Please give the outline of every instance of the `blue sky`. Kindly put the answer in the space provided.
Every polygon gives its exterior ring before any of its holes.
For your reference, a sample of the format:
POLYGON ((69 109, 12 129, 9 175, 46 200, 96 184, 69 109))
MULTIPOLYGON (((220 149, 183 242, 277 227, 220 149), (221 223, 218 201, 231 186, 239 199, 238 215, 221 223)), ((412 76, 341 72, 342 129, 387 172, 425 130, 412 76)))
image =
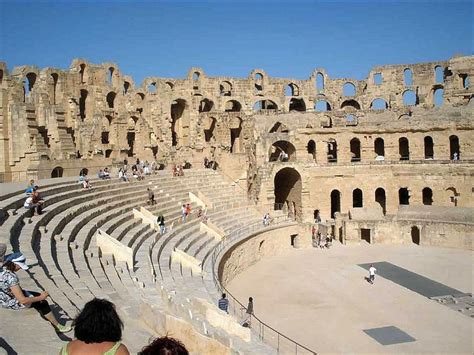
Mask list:
POLYGON ((372 67, 378 65, 410 63, 448 59, 456 54, 473 55, 473 1, 296 1, 235 1, 227 0, 197 1, 58 1, 10 2, 0 0, 0 61, 6 61, 9 68, 19 65, 32 65, 68 68, 73 58, 80 57, 96 63, 111 61, 117 63, 123 73, 131 75, 138 85, 147 76, 184 77, 191 66, 202 67, 208 76, 223 76, 246 77, 253 68, 263 68, 270 76, 307 79, 315 67, 324 67, 331 77, 365 78, 372 67))

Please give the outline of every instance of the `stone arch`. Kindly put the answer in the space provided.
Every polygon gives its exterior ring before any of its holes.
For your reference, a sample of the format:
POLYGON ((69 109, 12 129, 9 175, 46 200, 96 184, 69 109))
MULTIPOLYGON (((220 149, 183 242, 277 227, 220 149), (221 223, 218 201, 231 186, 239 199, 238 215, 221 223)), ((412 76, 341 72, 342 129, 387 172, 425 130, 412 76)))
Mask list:
POLYGON ((355 96, 356 94, 356 88, 354 84, 350 82, 346 82, 343 86, 343 96, 350 97, 355 96))
POLYGON ((217 121, 216 118, 212 117, 206 117, 206 119, 204 121, 204 131, 205 141, 207 142, 211 142, 212 138, 214 137, 214 133, 217 121))
POLYGON ((432 205, 433 201, 433 192, 431 188, 428 187, 424 187, 422 191, 422 199, 423 205, 432 205))
POLYGON ((285 96, 299 96, 299 87, 295 84, 293 83, 289 83, 285 88, 285 96))
POLYGON ((80 83, 83 84, 87 83, 88 79, 88 72, 87 67, 85 63, 81 63, 79 66, 79 71, 80 83))
POLYGON ((206 98, 202 99, 199 104, 199 109, 198 109, 200 113, 205 112, 209 112, 213 109, 214 103, 213 101, 206 98))
POLYGON ((36 82, 37 77, 36 73, 32 72, 30 72, 26 74, 24 81, 24 86, 23 91, 24 95, 23 97, 23 101, 26 102, 26 97, 28 97, 31 93, 33 89, 36 82))
POLYGON ((230 100, 225 103, 225 109, 224 107, 225 112, 240 112, 241 110, 241 105, 239 101, 235 100, 230 100))
POLYGON ((308 154, 311 154, 313 160, 316 162, 316 144, 314 140, 312 139, 308 141, 307 146, 307 150, 308 154))
POLYGON ((324 100, 319 100, 315 103, 314 110, 318 112, 324 112, 331 111, 331 106, 328 101, 324 100))
POLYGON ((327 159, 328 163, 337 163, 337 156, 338 152, 337 141, 334 139, 332 138, 327 141, 327 159))
POLYGON ((58 178, 63 177, 63 171, 64 171, 62 167, 60 166, 58 166, 54 168, 51 173, 51 178, 58 178))
POLYGON ((131 85, 130 82, 126 81, 124 81, 123 84, 123 94, 125 95, 127 94, 129 90, 131 85))
POLYGON ((232 92, 232 88, 233 88, 232 84, 228 81, 224 81, 220 83, 219 88, 220 96, 231 96, 232 92))
POLYGON ((371 103, 370 108, 374 110, 383 110, 388 109, 388 104, 386 100, 382 98, 375 98, 371 103))
POLYGON ((352 138, 350 142, 351 162, 359 162, 361 159, 361 144, 359 139, 357 138, 352 138))
POLYGON ((51 73, 52 83, 52 99, 51 101, 54 106, 56 104, 57 90, 59 78, 59 75, 56 73, 51 73))
POLYGON ((433 159, 434 157, 434 147, 433 138, 430 136, 425 136, 424 139, 424 158, 427 159, 433 159))
POLYGON ((116 93, 112 91, 107 94, 106 99, 108 107, 109 108, 114 108, 114 103, 116 95, 116 93))
POLYGON ((156 82, 151 82, 151 83, 147 85, 147 92, 150 94, 156 94, 157 90, 157 86, 156 82))
POLYGON ((330 194, 331 206, 331 218, 335 218, 335 213, 340 212, 341 210, 341 193, 339 190, 335 189, 333 190, 332 190, 330 194))
POLYGON ((418 97, 415 92, 416 91, 410 90, 405 90, 402 95, 403 99, 403 104, 406 106, 414 106, 418 104, 418 97))
POLYGON ((357 110, 360 110, 361 108, 360 104, 355 100, 353 99, 349 99, 351 100, 345 100, 341 105, 341 109, 347 108, 351 109, 350 108, 357 110))
POLYGON ((172 146, 178 146, 186 144, 185 140, 188 138, 189 124, 189 111, 187 102, 183 99, 177 99, 172 101, 171 108, 171 128, 172 142, 172 146))
POLYGON ((398 192, 399 198, 399 205, 409 205, 410 194, 408 188, 404 187, 402 188, 400 188, 398 192))
POLYGON ((405 86, 409 86, 413 85, 413 74, 411 69, 409 68, 405 68, 404 71, 404 82, 405 86))
POLYGON ((258 112, 259 111, 263 110, 270 111, 276 111, 279 109, 278 108, 277 104, 273 101, 268 99, 264 99, 264 100, 257 100, 253 106, 253 110, 258 112))
POLYGON ((411 239, 413 243, 419 245, 420 243, 420 231, 418 227, 416 226, 412 226, 411 229, 411 239))
POLYGON ((444 80, 444 70, 442 66, 438 65, 436 65, 434 69, 434 71, 435 83, 439 84, 443 84, 444 80))
POLYGON ((452 135, 449 137, 450 149, 450 159, 455 160, 459 160, 460 158, 460 145, 458 136, 454 135, 452 135))
POLYGON ((276 122, 269 131, 269 133, 288 133, 289 131, 288 127, 280 122, 276 122))
POLYGON ((410 156, 409 143, 408 139, 406 137, 402 137, 400 138, 399 139, 399 152, 400 160, 410 160, 410 156))
POLYGON ((302 112, 306 111, 306 106, 305 102, 303 98, 293 98, 290 100, 289 107, 289 111, 298 111, 302 112))
POLYGON ((302 209, 302 205, 301 201, 302 195, 302 179, 300 174, 295 168, 286 167, 276 172, 274 179, 275 210, 287 210, 289 214, 296 218, 300 218, 302 209))
POLYGON ((381 206, 383 214, 385 215, 386 211, 386 194, 384 189, 380 187, 375 190, 375 202, 379 204, 381 206))
POLYGON ((456 207, 458 203, 458 198, 460 194, 458 193, 456 188, 451 186, 446 189, 446 191, 451 192, 451 195, 449 196, 450 200, 451 203, 456 207))
POLYGON ((433 89, 433 102, 435 107, 439 107, 443 105, 444 101, 444 89, 440 87, 433 89))
POLYGON ((384 157, 385 153, 384 146, 384 140, 381 138, 379 137, 375 139, 374 144, 374 150, 376 154, 377 157, 384 157))
POLYGON ((111 66, 111 67, 108 68, 107 75, 107 82, 109 85, 113 85, 113 76, 115 69, 115 68, 111 66))
POLYGON ((229 125, 230 131, 231 145, 230 152, 233 153, 240 153, 242 149, 242 141, 241 137, 242 127, 242 119, 239 117, 234 117, 230 120, 229 125))
POLYGON ((361 189, 357 188, 355 189, 354 189, 352 193, 353 203, 353 207, 356 208, 363 207, 363 193, 361 189))
POLYGON ((281 140, 273 143, 270 149, 269 156, 269 162, 276 161, 296 161, 296 151, 295 146, 290 142, 281 140))
POLYGON ((325 83, 324 79, 324 75, 320 72, 317 72, 316 76, 315 85, 317 92, 324 90, 325 83))

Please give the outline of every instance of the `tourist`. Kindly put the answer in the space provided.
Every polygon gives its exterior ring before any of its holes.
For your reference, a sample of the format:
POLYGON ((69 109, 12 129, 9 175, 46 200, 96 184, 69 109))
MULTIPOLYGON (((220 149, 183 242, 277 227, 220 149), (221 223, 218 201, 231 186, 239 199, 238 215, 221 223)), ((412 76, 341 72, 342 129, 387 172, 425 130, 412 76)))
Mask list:
POLYGON ((457 152, 454 152, 453 156, 453 160, 456 161, 459 159, 459 156, 457 152))
POLYGON ((373 284, 374 282, 375 277, 376 269, 373 265, 372 263, 369 268, 369 283, 373 284))
POLYGON ((270 223, 270 218, 271 220, 269 213, 267 212, 263 217, 263 224, 264 226, 268 226, 270 223))
POLYGON ((119 180, 127 182, 129 182, 129 179, 125 170, 121 168, 120 167, 118 174, 118 176, 119 180))
POLYGON ((90 189, 92 187, 87 178, 85 178, 82 182, 83 189, 90 189))
POLYGON ((17 252, 6 256, 3 263, 3 267, 0 271, 0 307, 7 308, 13 310, 18 310, 31 307, 37 310, 41 316, 48 320, 55 328, 58 332, 63 333, 70 331, 71 327, 66 325, 60 324, 52 312, 50 307, 46 299, 49 295, 46 291, 40 293, 32 291, 24 291, 21 287, 16 272, 21 269, 25 270, 29 269, 25 256, 21 253, 17 252))
POLYGON ((209 160, 206 156, 204 159, 204 168, 209 168, 209 160))
POLYGON ((108 179, 112 178, 110 176, 110 172, 108 168, 109 167, 105 167, 103 172, 104 178, 104 179, 108 179))
POLYGON ((162 213, 160 213, 157 219, 157 222, 160 228, 160 235, 163 235, 166 231, 165 221, 164 217, 162 213))
POLYGON ((183 204, 181 210, 182 222, 185 223, 186 221, 187 214, 186 211, 186 206, 187 205, 183 204))
POLYGON ((251 326, 251 320, 252 316, 254 313, 253 298, 251 297, 249 297, 248 304, 246 308, 242 308, 246 310, 244 319, 242 323, 242 326, 250 328, 251 326))
POLYGON ((147 203, 152 205, 152 206, 156 203, 155 200, 154 192, 149 188, 147 188, 148 196, 148 201, 147 203))
POLYGON ((28 210, 27 214, 26 215, 29 219, 29 221, 27 222, 31 223, 32 222, 32 218, 34 215, 36 209, 38 216, 41 212, 41 208, 38 212, 38 209, 37 211, 38 205, 34 204, 33 200, 33 196, 28 196, 30 197, 27 197, 24 203, 24 208, 28 210))
POLYGON ((33 178, 32 181, 31 179, 29 185, 25 191, 26 195, 26 196, 30 196, 31 195, 33 191, 35 186, 33 178))
POLYGON ((226 295, 227 294, 223 293, 221 299, 219 299, 218 304, 219 309, 228 313, 228 306, 229 302, 227 298, 226 300, 226 295))
POLYGON ((138 354, 141 355, 187 355, 189 354, 183 343, 171 337, 165 336, 166 337, 157 338, 153 340, 153 342, 143 348, 138 354))
POLYGON ((326 244, 326 235, 321 235, 319 246, 322 249, 324 249, 326 244))
POLYGON ((191 213, 191 206, 189 202, 188 204, 187 202, 185 211, 186 213, 186 217, 189 217, 191 213))
POLYGON ((90 354, 125 355, 130 354, 126 346, 121 343, 122 336, 123 324, 116 311, 114 305, 109 300, 95 298, 88 302, 73 322, 75 339, 64 346, 61 350, 60 355, 90 354))
POLYGON ((38 190, 38 186, 35 186, 33 193, 31 194, 32 202, 36 207, 36 211, 39 216, 40 214, 41 216, 42 212, 44 201, 41 197, 39 192, 38 190))

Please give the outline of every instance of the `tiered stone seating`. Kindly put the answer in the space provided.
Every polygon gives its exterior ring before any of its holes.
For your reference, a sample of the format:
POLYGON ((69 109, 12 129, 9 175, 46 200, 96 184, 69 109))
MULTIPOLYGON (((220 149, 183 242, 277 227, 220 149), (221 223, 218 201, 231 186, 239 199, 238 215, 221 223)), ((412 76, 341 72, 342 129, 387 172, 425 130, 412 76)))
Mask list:
MULTIPOLYGON (((65 182, 41 187, 41 192, 46 201, 43 215, 33 217, 30 224, 25 217, 27 211, 22 208, 24 197, 24 191, 17 191, 1 197, 0 206, 4 212, 0 217, 1 228, 0 237, 10 241, 13 249, 22 251, 27 257, 30 264, 38 264, 31 269, 31 278, 22 277, 22 286, 27 289, 46 289, 56 304, 62 309, 61 316, 69 319, 93 297, 107 298, 114 301, 126 324, 132 324, 138 327, 126 330, 124 340, 132 351, 138 351, 151 334, 137 326, 142 315, 140 308, 145 303, 181 318, 193 326, 197 332, 240 350, 267 353, 271 350, 255 338, 249 343, 240 338, 210 324, 202 307, 195 306, 192 299, 197 297, 206 301, 215 308, 217 292, 212 286, 210 257, 219 240, 219 233, 227 237, 244 226, 251 224, 261 224, 261 214, 249 204, 241 190, 227 182, 217 173, 211 170, 198 169, 186 171, 185 177, 172 177, 169 172, 162 172, 141 182, 94 181, 92 190, 84 190, 75 182, 65 182), (95 233, 100 229, 132 250, 135 262, 133 267, 109 254, 102 254, 96 244, 95 233), (133 209, 144 207, 153 214, 163 213, 169 229, 162 237, 156 229, 134 218, 133 209), (190 192, 204 200, 200 202, 192 201, 193 214, 185 224, 181 222, 181 204, 190 202, 190 192), (198 207, 207 210, 208 228, 217 228, 217 232, 211 233, 201 228, 201 221, 196 218, 198 207), (174 259, 176 253, 196 261, 201 267, 192 267, 174 259), (147 187, 151 187, 155 193, 156 206, 147 206, 147 187)), ((60 340, 50 336, 51 341, 61 347, 60 340)), ((32 317, 35 323, 40 324, 40 317, 32 317)))

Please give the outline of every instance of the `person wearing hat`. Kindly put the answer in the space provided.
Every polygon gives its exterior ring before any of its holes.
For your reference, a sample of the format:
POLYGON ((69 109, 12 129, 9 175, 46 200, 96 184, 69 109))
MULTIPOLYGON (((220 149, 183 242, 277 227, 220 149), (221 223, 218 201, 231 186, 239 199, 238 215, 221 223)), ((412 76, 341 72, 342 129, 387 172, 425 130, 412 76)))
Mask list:
POLYGON ((32 307, 38 311, 41 316, 45 318, 56 328, 57 332, 63 333, 70 332, 72 326, 60 324, 52 312, 50 307, 46 299, 49 295, 46 291, 40 293, 31 291, 23 291, 19 283, 19 278, 15 273, 21 269, 29 270, 24 254, 17 252, 4 257, 3 267, 0 271, 0 306, 4 308, 15 310, 32 307))

